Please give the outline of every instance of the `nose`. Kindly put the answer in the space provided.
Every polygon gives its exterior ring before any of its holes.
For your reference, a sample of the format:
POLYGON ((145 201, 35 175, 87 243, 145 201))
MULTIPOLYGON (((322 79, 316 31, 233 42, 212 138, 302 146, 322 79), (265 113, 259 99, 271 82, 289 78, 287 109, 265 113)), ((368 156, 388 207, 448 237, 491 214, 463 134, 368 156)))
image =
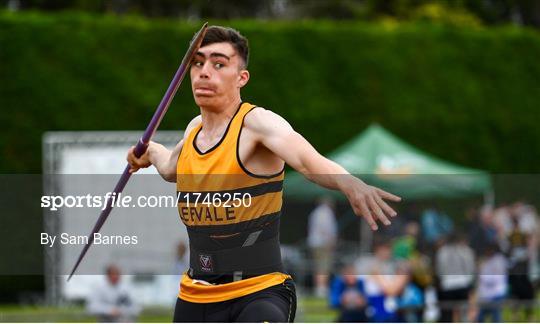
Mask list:
POLYGON ((203 65, 200 71, 199 77, 202 79, 209 79, 210 77, 210 64, 212 64, 208 61, 206 61, 203 65))

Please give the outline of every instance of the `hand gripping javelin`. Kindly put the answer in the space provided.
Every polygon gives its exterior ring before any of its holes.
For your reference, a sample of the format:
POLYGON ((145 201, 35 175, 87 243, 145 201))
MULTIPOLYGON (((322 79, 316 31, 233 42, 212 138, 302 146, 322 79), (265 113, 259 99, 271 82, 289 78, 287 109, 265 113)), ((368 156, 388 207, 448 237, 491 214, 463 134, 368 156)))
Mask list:
MULTIPOLYGON (((145 131, 140 139, 134 149, 134 155, 138 158, 142 156, 146 151, 152 137, 155 133, 183 79, 194 56, 201 44, 207 28, 208 23, 205 23, 194 37, 175 75, 145 131)), ((101 213, 92 230, 87 243, 84 247, 79 256, 67 280, 69 281, 75 272, 94 240, 94 234, 99 232, 109 215, 113 207, 113 196, 117 196, 122 192, 132 174, 129 171, 130 167, 129 163, 124 170, 113 191, 113 194, 107 197, 105 209, 101 213)))

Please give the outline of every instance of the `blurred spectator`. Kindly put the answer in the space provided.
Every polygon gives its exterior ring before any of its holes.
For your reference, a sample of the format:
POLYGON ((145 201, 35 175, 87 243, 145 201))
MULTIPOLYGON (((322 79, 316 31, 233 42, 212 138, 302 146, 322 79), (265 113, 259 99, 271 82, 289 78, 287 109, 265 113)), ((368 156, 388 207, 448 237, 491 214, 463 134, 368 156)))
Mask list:
MULTIPOLYGON (((160 282, 162 282, 161 293, 166 294, 171 296, 175 296, 178 294, 180 286, 179 286, 182 276, 189 268, 189 250, 188 246, 185 241, 181 240, 176 245, 174 248, 175 256, 173 267, 173 276, 165 276, 159 275, 158 277, 160 282)), ((176 297, 171 299, 172 304, 173 308, 176 302, 176 297)))
POLYGON ((417 251, 409 260, 410 269, 412 281, 421 288, 426 289, 433 286, 434 282, 433 271, 429 257, 417 251))
POLYGON ((519 227, 521 231, 531 235, 535 234, 535 233, 538 228, 538 214, 536 209, 532 206, 523 202, 524 201, 519 201, 514 203, 512 207, 512 214, 518 218, 519 222, 519 227))
POLYGON ((392 251, 389 241, 381 238, 374 246, 375 263, 373 263, 369 273, 364 279, 364 284, 368 305, 366 309, 366 314, 370 322, 395 322, 399 320, 398 307, 399 298, 409 281, 409 275, 396 275, 396 271, 392 259, 392 251))
MULTIPOLYGON (((510 294, 512 297, 521 301, 529 302, 534 299, 534 289, 529 277, 530 243, 530 237, 528 233, 524 231, 519 225, 520 217, 519 211, 514 208, 512 215, 513 228, 508 237, 508 257, 510 294)), ((532 314, 532 308, 525 304, 525 314, 527 318, 531 318, 532 314)))
POLYGON ((513 206, 513 212, 519 220, 519 227, 522 232, 528 234, 528 244, 529 266, 529 273, 532 279, 538 279, 539 273, 538 251, 539 247, 540 227, 538 223, 539 216, 535 207, 518 200, 513 206))
MULTIPOLYGON (((422 294, 422 299, 425 307, 424 309, 423 320, 429 322, 434 322, 439 316, 439 310, 437 307, 437 298, 435 286, 434 273, 431 261, 429 257, 421 252, 417 251, 409 261, 411 281, 418 288, 422 294)), ((422 321, 422 317, 420 317, 420 311, 417 315, 418 321, 422 321)))
MULTIPOLYGON (((454 234, 449 237, 448 242, 439 248, 436 254, 436 259, 435 266, 438 279, 438 299, 441 303, 448 302, 453 303, 467 300, 471 289, 473 285, 475 270, 475 262, 474 253, 471 248, 467 245, 467 241, 461 236, 454 234)), ((442 305, 440 322, 453 322, 460 321, 459 310, 457 307, 451 308, 442 305)))
POLYGON ((428 244, 432 244, 439 240, 447 235, 452 232, 453 228, 453 223, 449 217, 445 214, 440 212, 435 209, 431 208, 424 211, 421 217, 422 232, 424 239, 428 244))
POLYGON ((314 272, 315 295, 319 297, 323 297, 327 295, 328 278, 333 264, 333 255, 337 240, 337 224, 334 211, 334 202, 330 197, 325 197, 320 199, 318 206, 309 214, 307 243, 310 248, 315 267, 314 272))
POLYGON ((396 276, 401 276, 408 279, 398 300, 398 308, 400 321, 410 322, 412 323, 421 322, 424 304, 424 294, 422 289, 417 284, 412 281, 410 276, 411 272, 409 262, 401 262, 397 269, 396 276))
MULTIPOLYGON (((493 208, 490 206, 483 206, 477 214, 476 219, 470 228, 469 236, 471 245, 477 255, 483 255, 486 248, 490 245, 495 244, 499 244, 501 237, 504 237, 503 233, 503 228, 497 220, 496 220, 493 208)), ((498 215, 502 215, 501 209, 498 215)))
POLYGON ((493 211, 493 222, 498 229, 500 235, 503 239, 508 236, 513 229, 511 210, 508 206, 503 204, 497 208, 493 211))
POLYGON ((397 259, 405 259, 407 260, 413 257, 413 253, 415 253, 417 247, 417 243, 419 231, 419 227, 418 223, 414 221, 409 221, 405 226, 405 231, 404 235, 394 241, 392 248, 393 252, 393 256, 397 259))
POLYGON ((419 233, 420 229, 419 224, 415 221, 409 221, 405 226, 404 235, 394 240, 392 245, 393 257, 397 260, 407 260, 410 268, 410 272, 413 281, 421 288, 425 288, 431 285, 433 281, 432 278, 432 272, 429 258, 419 250, 419 233))
POLYGON ((121 274, 119 268, 114 265, 109 265, 106 270, 106 276, 105 280, 95 287, 89 297, 87 304, 88 312, 98 317, 99 322, 135 322, 140 311, 139 307, 134 301, 129 290, 121 281, 121 274))
POLYGON ((482 258, 479 264, 479 272, 476 291, 473 298, 473 304, 479 304, 480 310, 477 319, 478 322, 484 322, 489 316, 492 322, 502 322, 501 312, 502 304, 507 293, 508 284, 507 265, 506 258, 499 251, 497 244, 490 244, 486 248, 482 258))
POLYGON ((367 322, 366 313, 365 315, 366 303, 365 294, 363 281, 360 278, 356 273, 354 266, 350 265, 346 265, 342 270, 341 275, 335 277, 331 284, 330 297, 330 304, 332 307, 340 310, 340 315, 337 322, 367 322))
POLYGON ((181 241, 177 244, 176 248, 175 273, 176 275, 180 275, 187 271, 189 267, 189 251, 185 242, 181 241))

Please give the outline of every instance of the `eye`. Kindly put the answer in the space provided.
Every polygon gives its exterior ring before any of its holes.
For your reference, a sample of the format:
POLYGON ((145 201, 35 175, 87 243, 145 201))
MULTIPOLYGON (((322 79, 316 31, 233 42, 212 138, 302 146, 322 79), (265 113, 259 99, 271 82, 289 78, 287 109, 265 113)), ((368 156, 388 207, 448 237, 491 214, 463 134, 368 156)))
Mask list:
POLYGON ((225 66, 223 63, 218 63, 220 62, 216 63, 215 62, 214 66, 216 69, 220 69, 225 66))
POLYGON ((197 67, 201 67, 203 66, 203 62, 201 61, 193 61, 192 65, 197 67))

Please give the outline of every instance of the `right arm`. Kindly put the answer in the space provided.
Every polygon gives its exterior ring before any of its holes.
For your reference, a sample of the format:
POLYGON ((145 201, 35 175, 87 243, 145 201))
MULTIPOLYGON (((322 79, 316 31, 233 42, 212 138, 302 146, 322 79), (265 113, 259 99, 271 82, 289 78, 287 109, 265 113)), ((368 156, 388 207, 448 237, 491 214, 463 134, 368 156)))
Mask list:
POLYGON ((199 125, 201 121, 201 117, 197 116, 187 126, 182 140, 171 150, 158 143, 151 141, 146 152, 138 159, 134 154, 134 145, 128 150, 127 160, 131 167, 130 169, 130 173, 134 173, 141 168, 146 168, 153 165, 165 181, 176 182, 176 173, 177 161, 183 145, 189 134, 195 127, 199 125))

